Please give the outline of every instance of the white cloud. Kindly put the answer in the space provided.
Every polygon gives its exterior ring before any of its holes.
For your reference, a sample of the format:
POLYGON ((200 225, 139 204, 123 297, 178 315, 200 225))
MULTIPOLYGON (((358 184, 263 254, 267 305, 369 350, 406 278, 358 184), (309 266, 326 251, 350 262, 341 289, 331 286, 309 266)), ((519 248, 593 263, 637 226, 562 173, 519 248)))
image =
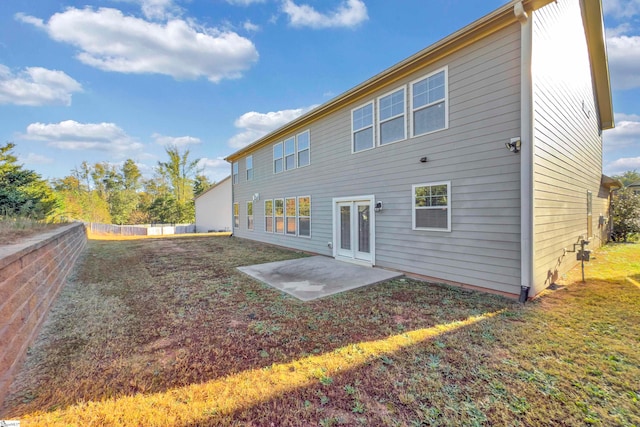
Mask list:
POLYGON ((142 74, 151 73, 169 75, 177 79, 195 79, 203 76, 216 83, 225 78, 237 78, 258 59, 257 50, 251 41, 233 32, 198 26, 193 22, 180 19, 171 19, 165 23, 156 23, 125 15, 117 9, 107 8, 94 9, 87 7, 83 9, 71 8, 53 15, 46 24, 37 18, 20 14, 16 15, 17 19, 44 29, 52 39, 73 45, 81 49, 76 58, 86 64, 105 71, 142 74))
POLYGON ((243 27, 246 31, 251 32, 256 32, 260 30, 261 28, 259 25, 255 24, 248 20, 243 23, 243 27))
POLYGON ((640 157, 632 157, 630 158, 620 158, 608 164, 605 169, 608 175, 620 175, 627 171, 640 170, 640 157))
POLYGON ((607 38, 607 48, 611 74, 611 82, 614 89, 630 89, 640 87, 640 36, 631 36, 621 35, 607 38))
POLYGON ((604 145, 606 151, 611 151, 631 146, 636 144, 640 147, 640 115, 632 114, 627 114, 615 113, 615 129, 606 130, 603 135, 604 145))
POLYGON ((173 4, 173 0, 140 0, 142 12, 149 19, 165 19, 168 17, 172 16, 180 10, 173 4))
POLYGON ((628 18, 640 14, 640 0, 603 0, 603 10, 604 14, 617 18, 628 18))
POLYGON ((234 123, 237 128, 241 129, 240 133, 236 134, 228 141, 228 145, 233 148, 238 149, 243 147, 253 142, 272 131, 295 119, 310 110, 316 107, 315 105, 310 107, 272 112, 265 113, 251 112, 246 113, 239 117, 234 123))
POLYGON ((317 29, 321 28, 342 27, 355 27, 368 19, 367 9, 365 3, 361 0, 346 0, 334 11, 327 13, 321 13, 315 10, 313 7, 306 4, 298 5, 291 0, 284 0, 282 7, 284 13, 288 15, 290 24, 295 27, 309 27, 317 29))
POLYGON ((28 165, 37 165, 52 164, 54 161, 54 159, 39 154, 33 153, 29 153, 25 156, 20 156, 19 161, 28 165))
POLYGON ((0 104, 9 104, 33 106, 52 105, 71 105, 72 93, 82 91, 81 84, 63 72, 56 70, 51 70, 39 67, 29 67, 17 74, 13 74, 9 68, 0 63, 0 104))
POLYGON ((29 140, 44 141, 49 146, 65 150, 90 150, 110 152, 116 155, 124 156, 128 153, 140 150, 144 146, 128 135, 123 130, 113 123, 80 123, 70 120, 57 123, 33 123, 28 126, 25 134, 21 135, 22 139, 29 140))
POLYGON ((609 38, 627 34, 631 31, 633 27, 628 23, 622 23, 616 27, 610 28, 606 28, 606 37, 609 38))
POLYGON ((198 163, 198 168, 202 170, 207 177, 212 180, 218 182, 223 179, 230 174, 230 164, 222 158, 209 159, 211 158, 201 158, 198 163))
POLYGON ((188 136, 177 137, 165 136, 160 134, 154 133, 152 136, 157 144, 165 146, 169 146, 172 145, 178 147, 184 147, 188 145, 199 144, 202 142, 199 138, 188 136))
POLYGON ((262 3, 266 0, 226 0, 228 4, 243 6, 247 6, 251 4, 258 3, 262 3))

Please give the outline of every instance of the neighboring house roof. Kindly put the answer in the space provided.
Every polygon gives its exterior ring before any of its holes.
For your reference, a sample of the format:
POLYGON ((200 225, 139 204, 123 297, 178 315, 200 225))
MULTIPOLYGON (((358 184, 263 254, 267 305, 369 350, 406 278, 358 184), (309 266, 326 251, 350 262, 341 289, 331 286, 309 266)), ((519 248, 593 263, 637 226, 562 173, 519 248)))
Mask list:
POLYGON ((626 186, 629 188, 636 188, 636 187, 640 188, 640 181, 632 183, 626 186))
MULTIPOLYGON (((518 21, 514 11, 514 5, 520 2, 513 1, 435 43, 316 108, 228 156, 225 160, 232 162, 261 147, 295 132, 353 102, 363 99, 375 91, 435 62, 473 43, 518 21)), ((610 129, 614 126, 609 74, 604 33, 604 29, 601 0, 581 1, 592 73, 598 112, 602 129, 610 129)), ((522 5, 527 13, 545 6, 555 0, 523 0, 522 5)))
POLYGON ((612 189, 618 189, 623 187, 623 184, 618 180, 607 176, 603 174, 601 178, 601 185, 606 188, 611 190, 612 189))
POLYGON ((227 176, 227 177, 216 183, 200 194, 196 197, 193 199, 196 200, 214 189, 222 184, 231 178, 231 176, 227 176))

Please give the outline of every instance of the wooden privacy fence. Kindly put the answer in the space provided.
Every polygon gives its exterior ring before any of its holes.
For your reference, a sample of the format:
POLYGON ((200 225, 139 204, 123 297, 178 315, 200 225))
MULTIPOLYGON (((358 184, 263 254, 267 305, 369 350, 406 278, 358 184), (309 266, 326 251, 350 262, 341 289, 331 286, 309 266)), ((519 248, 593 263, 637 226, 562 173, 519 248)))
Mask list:
POLYGON ((195 224, 165 225, 164 224, 160 225, 153 224, 149 225, 119 225, 95 223, 87 223, 86 226, 90 233, 95 234, 104 234, 128 236, 162 235, 184 234, 195 233, 196 229, 195 224))

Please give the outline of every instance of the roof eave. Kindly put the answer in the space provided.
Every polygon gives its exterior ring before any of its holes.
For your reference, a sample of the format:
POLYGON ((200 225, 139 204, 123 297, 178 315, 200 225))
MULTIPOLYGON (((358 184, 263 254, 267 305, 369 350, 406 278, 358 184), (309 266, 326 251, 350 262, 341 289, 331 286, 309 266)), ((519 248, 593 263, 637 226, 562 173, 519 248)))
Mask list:
POLYGON ((602 5, 600 0, 581 0, 583 13, 583 18, 589 53, 595 92, 601 128, 603 130, 611 129, 615 127, 610 81, 603 16, 602 5))
POLYGON ((603 174, 601 177, 601 185, 606 188, 610 190, 613 188, 617 188, 618 189, 623 187, 623 185, 621 181, 603 174))

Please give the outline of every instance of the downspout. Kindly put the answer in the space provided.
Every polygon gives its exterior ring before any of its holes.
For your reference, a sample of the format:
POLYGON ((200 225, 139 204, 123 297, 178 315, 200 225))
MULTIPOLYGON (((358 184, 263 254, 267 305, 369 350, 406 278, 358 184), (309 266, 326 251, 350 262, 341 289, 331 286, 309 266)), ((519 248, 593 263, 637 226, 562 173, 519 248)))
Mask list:
POLYGON ((514 5, 514 13, 521 25, 521 128, 520 177, 521 187, 520 191, 521 199, 521 288, 519 299, 521 303, 526 302, 533 282, 534 243, 533 238, 533 153, 534 149, 533 132, 532 58, 532 20, 527 14, 521 1, 516 1, 514 5))

